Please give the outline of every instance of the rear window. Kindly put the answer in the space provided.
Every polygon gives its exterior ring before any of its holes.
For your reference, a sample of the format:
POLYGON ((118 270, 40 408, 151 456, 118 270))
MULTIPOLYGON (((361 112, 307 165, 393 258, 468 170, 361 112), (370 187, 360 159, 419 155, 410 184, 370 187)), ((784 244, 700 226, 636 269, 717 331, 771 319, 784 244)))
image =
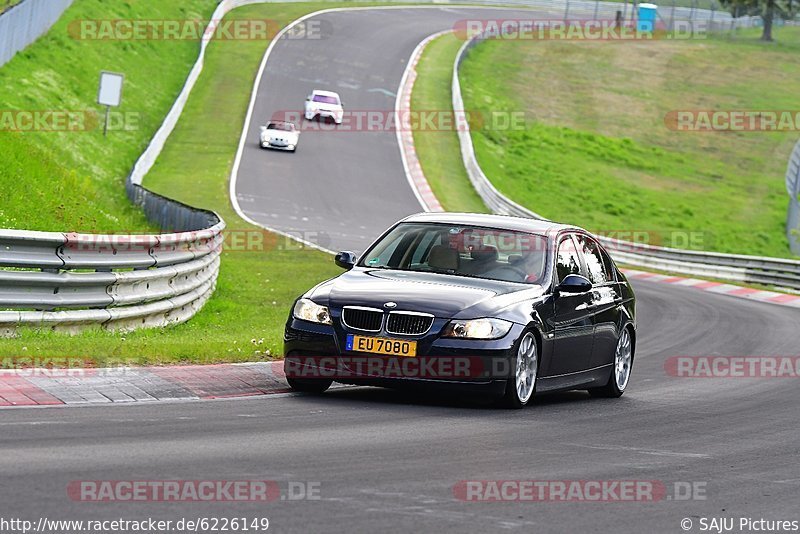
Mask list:
POLYGON ((315 102, 328 104, 339 105, 339 100, 337 97, 325 95, 314 95, 312 99, 315 102))

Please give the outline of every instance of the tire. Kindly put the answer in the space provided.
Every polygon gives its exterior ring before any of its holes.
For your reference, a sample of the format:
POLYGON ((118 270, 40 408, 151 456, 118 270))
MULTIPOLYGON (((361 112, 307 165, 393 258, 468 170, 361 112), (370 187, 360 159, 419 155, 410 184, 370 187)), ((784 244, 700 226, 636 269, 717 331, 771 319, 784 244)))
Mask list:
POLYGON ((332 380, 320 379, 302 379, 288 378, 287 376, 287 381, 290 387, 295 391, 300 392, 321 394, 329 388, 332 384, 332 380))
POLYGON ((536 387, 536 380, 538 376, 539 354, 539 348, 536 337, 531 330, 526 330, 514 346, 514 353, 511 367, 513 376, 508 376, 505 393, 498 403, 503 407, 511 409, 520 409, 526 406, 534 398, 536 387), (524 355, 526 362, 522 364, 526 369, 520 369, 520 359, 524 355))
POLYGON ((626 326, 620 336, 615 353, 614 362, 608 382, 604 386, 596 388, 590 388, 588 391, 592 397, 603 398, 618 398, 623 395, 629 383, 633 365, 634 359, 633 338, 631 332, 631 328, 626 326))

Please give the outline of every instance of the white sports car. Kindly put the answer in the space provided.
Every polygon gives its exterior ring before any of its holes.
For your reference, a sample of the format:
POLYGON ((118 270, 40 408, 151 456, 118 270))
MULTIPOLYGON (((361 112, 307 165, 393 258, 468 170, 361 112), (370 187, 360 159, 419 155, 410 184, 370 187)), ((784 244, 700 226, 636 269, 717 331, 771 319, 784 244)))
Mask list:
POLYGON ((312 120, 317 116, 321 118, 325 117, 333 119, 336 124, 341 124, 343 119, 343 105, 338 94, 334 92, 321 90, 315 90, 306 98, 305 109, 305 116, 306 120, 312 120))
POLYGON ((280 121, 271 121, 265 126, 261 126, 260 137, 260 146, 263 148, 270 148, 295 152, 299 141, 300 133, 292 122, 280 121))

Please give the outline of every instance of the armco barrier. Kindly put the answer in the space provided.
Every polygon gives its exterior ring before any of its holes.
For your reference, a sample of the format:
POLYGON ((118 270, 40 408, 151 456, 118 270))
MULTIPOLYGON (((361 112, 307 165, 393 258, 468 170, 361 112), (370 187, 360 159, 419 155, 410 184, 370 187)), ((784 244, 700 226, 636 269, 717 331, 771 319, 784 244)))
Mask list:
POLYGON ((19 327, 43 327, 73 332, 87 326, 100 326, 113 330, 129 330, 139 327, 165 326, 185 321, 198 311, 213 292, 219 269, 224 223, 220 220, 207 229, 155 235, 125 236, 4 230, 0 232, 0 311, 0 334, 13 335, 19 327))
MULTIPOLYGON (((800 290, 800 261, 762 257, 675 249, 628 242, 602 237, 602 241, 615 259, 625 264, 650 269, 736 282, 768 285, 795 291, 800 290)), ((457 128, 464 166, 472 184, 487 206, 495 213, 540 219, 545 219, 532 211, 512 201, 497 190, 483 172, 476 158, 467 120, 457 128)), ((452 77, 452 106, 457 112, 465 109, 458 76, 459 68, 469 50, 482 40, 482 36, 476 36, 463 44, 455 59, 452 77)))

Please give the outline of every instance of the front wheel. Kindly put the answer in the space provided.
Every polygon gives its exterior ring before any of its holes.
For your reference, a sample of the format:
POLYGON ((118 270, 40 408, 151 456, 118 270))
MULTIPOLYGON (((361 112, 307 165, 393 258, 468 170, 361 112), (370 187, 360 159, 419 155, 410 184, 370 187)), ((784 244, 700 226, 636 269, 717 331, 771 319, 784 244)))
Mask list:
POLYGON ((620 335, 615 353, 615 357, 614 364, 611 375, 607 384, 598 388, 592 388, 587 391, 594 397, 617 398, 622 396, 629 382, 633 363, 633 348, 630 328, 626 327, 620 335))
POLYGON ((517 343, 516 350, 512 363, 513 376, 508 377, 505 394, 501 400, 501 405, 508 408, 519 409, 527 405, 532 398, 535 392, 538 369, 538 349, 536 339, 532 332, 526 332, 517 343))
POLYGON ((332 384, 332 380, 318 379, 296 379, 287 377, 287 381, 289 385, 294 391, 310 393, 322 393, 328 389, 332 384))

